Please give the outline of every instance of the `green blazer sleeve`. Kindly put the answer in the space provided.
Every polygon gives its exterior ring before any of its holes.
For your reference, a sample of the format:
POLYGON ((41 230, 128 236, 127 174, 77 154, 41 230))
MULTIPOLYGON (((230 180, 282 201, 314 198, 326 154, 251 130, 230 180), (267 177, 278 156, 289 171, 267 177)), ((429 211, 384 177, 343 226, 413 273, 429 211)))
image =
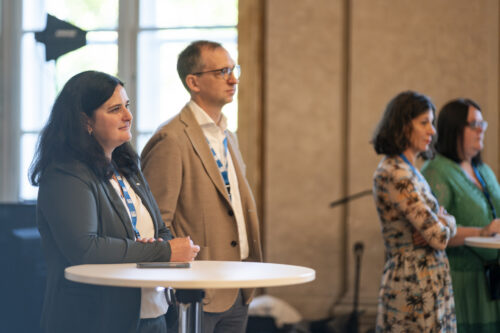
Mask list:
POLYGON ((447 180, 440 170, 433 167, 432 164, 427 163, 423 168, 422 172, 432 190, 433 193, 436 197, 439 203, 447 209, 451 206, 453 199, 453 191, 450 187, 450 185, 447 180))

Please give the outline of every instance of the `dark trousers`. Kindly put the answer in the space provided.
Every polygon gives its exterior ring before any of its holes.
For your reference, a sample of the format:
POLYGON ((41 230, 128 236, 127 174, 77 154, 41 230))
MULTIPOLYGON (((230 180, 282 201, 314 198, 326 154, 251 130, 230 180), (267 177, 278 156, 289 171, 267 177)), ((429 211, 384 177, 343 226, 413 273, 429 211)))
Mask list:
POLYGON ((232 307, 227 311, 220 313, 216 313, 204 312, 203 321, 203 333, 244 333, 246 329, 248 317, 248 305, 244 304, 241 292, 240 291, 236 300, 232 307))
POLYGON ((156 318, 146 319, 140 319, 139 326, 137 332, 138 333, 166 333, 167 331, 167 327, 166 323, 165 316, 160 316, 156 318))

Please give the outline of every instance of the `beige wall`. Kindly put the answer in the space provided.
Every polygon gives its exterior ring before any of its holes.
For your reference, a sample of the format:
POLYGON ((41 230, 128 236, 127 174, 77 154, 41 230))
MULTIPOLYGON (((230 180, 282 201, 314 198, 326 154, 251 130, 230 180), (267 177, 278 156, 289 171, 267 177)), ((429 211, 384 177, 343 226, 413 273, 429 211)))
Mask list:
POLYGON ((265 91, 267 96, 264 113, 266 127, 264 200, 265 204, 264 228, 266 257, 268 261, 309 266, 317 270, 316 282, 298 287, 278 288, 271 291, 274 295, 288 300, 310 316, 314 315, 314 309, 328 307, 338 291, 341 277, 339 269, 342 260, 341 251, 339 212, 329 209, 328 203, 341 195, 341 175, 342 163, 338 160, 342 153, 342 115, 341 106, 342 76, 341 59, 342 11, 341 2, 328 0, 307 0, 300 1, 275 0, 267 2, 266 66, 265 91))
MULTIPOLYGON (((294 287, 271 288, 266 291, 286 300, 309 319, 325 317, 332 303, 351 301, 353 267, 352 244, 359 239, 365 243, 361 283, 362 306, 373 311, 383 263, 383 247, 377 215, 370 196, 357 200, 346 206, 330 209, 328 203, 345 195, 371 188, 371 177, 379 160, 368 143, 374 127, 389 99, 402 90, 413 89, 430 96, 438 108, 451 98, 466 96, 479 102, 490 125, 486 137, 485 159, 499 175, 500 165, 499 142, 499 0, 269 0, 264 2, 263 109, 262 176, 254 186, 261 185, 266 261, 308 266, 317 270, 316 282, 294 287)), ((249 166, 255 166, 255 157, 246 157, 249 166)), ((250 144, 241 138, 243 147, 250 144)), ((239 126, 259 125, 247 123, 239 126)))

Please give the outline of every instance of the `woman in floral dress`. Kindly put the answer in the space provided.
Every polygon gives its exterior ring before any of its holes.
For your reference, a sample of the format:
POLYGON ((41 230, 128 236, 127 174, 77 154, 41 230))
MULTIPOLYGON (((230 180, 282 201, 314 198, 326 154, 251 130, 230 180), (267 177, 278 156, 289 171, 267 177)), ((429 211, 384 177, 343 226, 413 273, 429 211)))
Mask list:
POLYGON ((449 240, 456 232, 455 219, 439 206, 426 181, 414 165, 418 156, 427 151, 436 132, 433 126, 435 107, 427 97, 414 92, 402 92, 390 101, 375 131, 372 142, 377 153, 385 155, 381 161, 374 175, 374 198, 381 223, 386 252, 386 259, 380 288, 377 318, 377 332, 456 332, 456 326, 453 293, 447 256, 444 250, 449 240), (420 233, 425 242, 414 242, 412 236, 415 231, 420 233))

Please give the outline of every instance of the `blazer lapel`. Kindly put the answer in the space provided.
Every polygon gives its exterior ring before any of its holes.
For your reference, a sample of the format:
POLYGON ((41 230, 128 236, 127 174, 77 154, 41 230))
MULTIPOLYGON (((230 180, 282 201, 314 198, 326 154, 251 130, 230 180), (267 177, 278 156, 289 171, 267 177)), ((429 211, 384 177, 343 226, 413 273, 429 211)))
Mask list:
POLYGON ((238 186, 240 191, 240 197, 242 198, 242 202, 244 201, 243 198, 244 193, 250 191, 245 175, 246 167, 243 162, 239 151, 235 151, 233 147, 237 147, 236 139, 230 133, 227 135, 228 141, 228 150, 231 156, 232 161, 235 171, 238 182, 238 186))
POLYGON ((230 205, 230 201, 222 177, 214 159, 202 130, 189 107, 187 105, 181 112, 180 119, 186 126, 185 130, 186 134, 199 157, 207 173, 217 189, 224 197, 230 205))
POLYGON ((127 234, 130 239, 135 239, 135 234, 133 230, 130 218, 125 208, 121 199, 109 181, 104 183, 101 183, 101 187, 107 196, 112 205, 119 217, 124 226, 127 231, 127 234))
POLYGON ((144 191, 145 191, 145 187, 141 180, 136 177, 132 175, 133 176, 129 177, 128 181, 130 185, 133 189, 136 194, 140 197, 142 203, 146 208, 148 211, 153 222, 155 233, 155 239, 158 235, 158 223, 156 220, 156 216, 153 211, 151 205, 151 203, 149 198, 144 191))

